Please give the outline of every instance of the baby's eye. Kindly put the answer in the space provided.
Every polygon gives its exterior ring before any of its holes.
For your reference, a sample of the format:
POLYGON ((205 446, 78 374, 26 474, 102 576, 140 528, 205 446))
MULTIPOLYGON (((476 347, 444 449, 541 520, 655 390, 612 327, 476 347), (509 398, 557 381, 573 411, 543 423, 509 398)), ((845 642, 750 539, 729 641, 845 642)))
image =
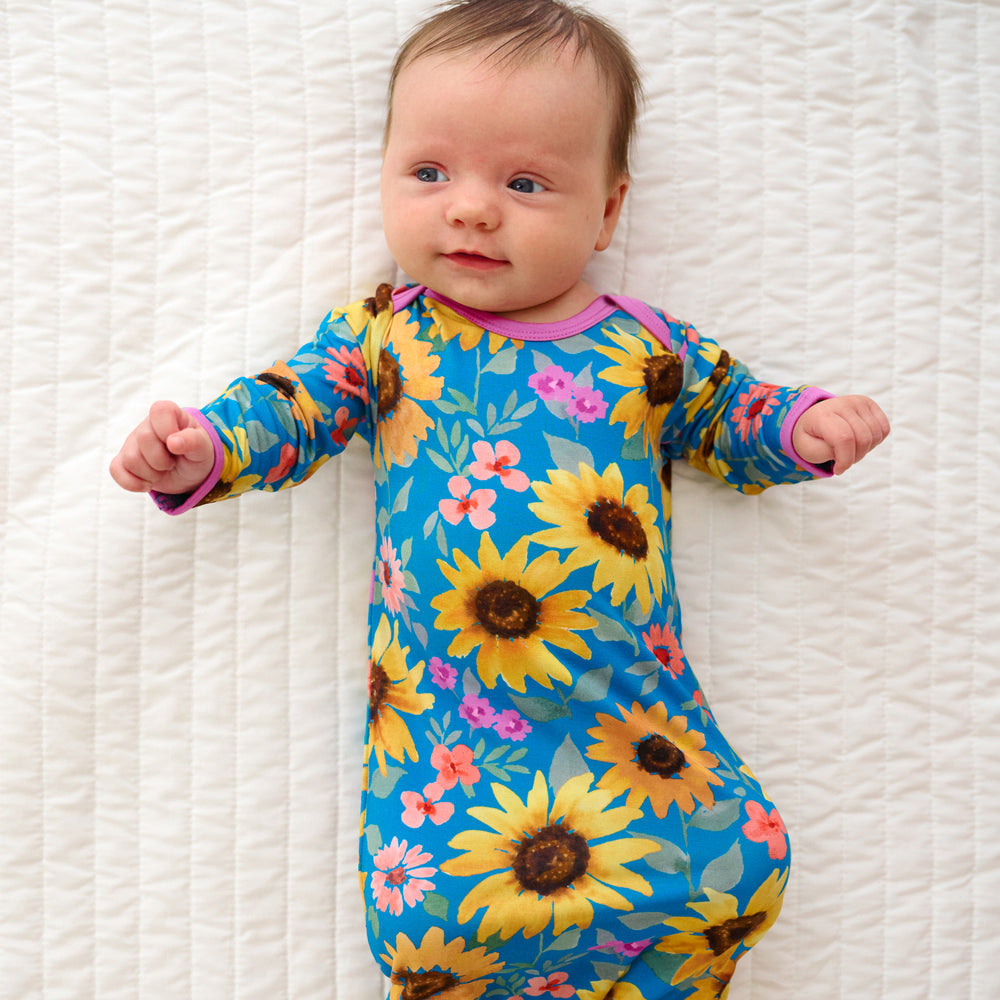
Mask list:
POLYGON ((416 171, 415 176, 419 181, 427 183, 435 183, 448 180, 447 176, 439 169, 432 167, 422 167, 416 171))
POLYGON ((509 183, 508 187, 516 192, 532 194, 544 191, 545 189, 541 184, 528 178, 521 177, 515 179, 509 183))

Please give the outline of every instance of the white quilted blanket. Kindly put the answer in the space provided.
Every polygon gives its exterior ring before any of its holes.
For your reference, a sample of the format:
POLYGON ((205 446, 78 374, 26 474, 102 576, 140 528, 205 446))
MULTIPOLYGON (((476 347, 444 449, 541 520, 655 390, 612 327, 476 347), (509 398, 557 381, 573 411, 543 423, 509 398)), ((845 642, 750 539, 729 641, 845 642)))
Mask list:
MULTIPOLYGON (((265 367, 310 335, 327 310, 398 277, 381 239, 377 190, 385 72, 396 44, 425 8, 423 0, 103 0, 4 0, 0 5, 0 331, 3 335, 0 746, 0 997, 4 1000, 377 1000, 385 988, 367 952, 355 867, 365 672, 364 626, 372 545, 370 471, 363 445, 298 491, 209 507, 175 520, 112 485, 106 465, 151 400, 205 401, 236 375, 265 367)), ((895 423, 891 440, 845 478, 743 498, 686 469, 675 475, 675 538, 688 650, 724 728, 780 805, 794 844, 793 874, 782 919, 737 974, 729 1000, 993 1000, 1000 972, 996 933, 1000 917, 1000 579, 1000 472, 1000 4, 990 0, 596 0, 633 41, 645 68, 649 96, 630 201, 615 243, 593 266, 596 284, 654 301, 715 337, 762 375, 876 396, 895 423)))

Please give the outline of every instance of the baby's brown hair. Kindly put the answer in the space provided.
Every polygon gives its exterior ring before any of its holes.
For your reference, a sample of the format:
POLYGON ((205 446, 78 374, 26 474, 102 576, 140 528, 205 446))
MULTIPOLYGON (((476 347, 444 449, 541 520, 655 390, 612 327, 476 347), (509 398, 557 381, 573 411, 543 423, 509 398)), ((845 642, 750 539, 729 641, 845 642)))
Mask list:
POLYGON ((629 154, 642 96, 641 79, 631 50, 621 34, 603 19, 581 7, 554 0, 450 0, 416 27, 397 52, 390 75, 385 136, 389 134, 396 81, 403 68, 422 56, 443 52, 463 52, 483 48, 487 50, 484 58, 511 64, 536 57, 546 46, 573 47, 577 59, 589 54, 611 95, 613 119, 609 151, 609 178, 611 183, 629 175, 629 154))

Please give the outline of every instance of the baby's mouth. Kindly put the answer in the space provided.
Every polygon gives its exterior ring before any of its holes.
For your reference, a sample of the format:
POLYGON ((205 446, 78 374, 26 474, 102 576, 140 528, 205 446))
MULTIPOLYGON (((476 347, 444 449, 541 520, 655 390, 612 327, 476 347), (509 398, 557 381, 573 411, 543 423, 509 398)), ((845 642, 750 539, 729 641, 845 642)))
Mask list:
POLYGON ((461 267, 470 268, 476 270, 493 270, 509 264, 506 260, 492 258, 474 251, 458 251, 451 253, 445 254, 446 259, 461 267))

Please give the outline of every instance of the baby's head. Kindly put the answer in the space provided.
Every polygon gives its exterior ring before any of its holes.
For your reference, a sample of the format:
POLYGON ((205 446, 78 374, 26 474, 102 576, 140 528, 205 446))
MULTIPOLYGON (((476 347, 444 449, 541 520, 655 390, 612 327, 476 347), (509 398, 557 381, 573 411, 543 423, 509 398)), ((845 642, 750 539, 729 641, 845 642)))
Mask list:
POLYGON ((441 9, 414 30, 398 52, 391 75, 382 178, 383 213, 387 239, 399 265, 414 279, 471 307, 529 319, 559 319, 588 303, 581 275, 592 251, 604 249, 610 241, 629 182, 629 154, 641 93, 638 71, 627 45, 616 31, 589 12, 552 0, 465 0, 441 9))

